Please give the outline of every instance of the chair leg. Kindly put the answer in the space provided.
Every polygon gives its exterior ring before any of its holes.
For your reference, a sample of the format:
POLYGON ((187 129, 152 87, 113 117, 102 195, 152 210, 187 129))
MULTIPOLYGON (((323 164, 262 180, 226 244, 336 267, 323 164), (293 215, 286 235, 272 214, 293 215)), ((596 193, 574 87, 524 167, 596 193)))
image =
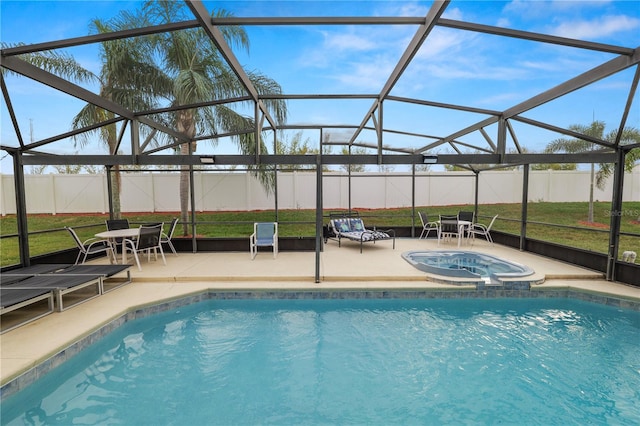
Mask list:
MULTIPOLYGON (((159 245, 158 248, 160 252, 163 262, 163 263, 166 267, 166 259, 164 253, 164 252, 161 245, 159 245)), ((154 251, 155 253, 155 248, 154 251)))
POLYGON ((166 242, 175 256, 178 256, 177 252, 171 241, 172 240, 167 240, 166 242))
POLYGON ((142 270, 141 267, 138 255, 137 254, 136 250, 132 250, 137 266, 140 272, 142 270))

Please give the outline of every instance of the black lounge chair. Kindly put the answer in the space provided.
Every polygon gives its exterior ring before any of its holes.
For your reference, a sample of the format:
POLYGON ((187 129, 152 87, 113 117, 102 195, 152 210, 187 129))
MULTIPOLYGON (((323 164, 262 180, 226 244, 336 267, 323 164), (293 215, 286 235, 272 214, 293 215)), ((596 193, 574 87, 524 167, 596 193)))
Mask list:
POLYGON ((34 265, 8 270, 2 273, 3 276, 26 275, 37 275, 55 272, 55 271, 64 269, 74 265, 72 264, 36 264, 34 265))
POLYGON ((54 312, 54 290, 45 288, 28 288, 24 289, 20 288, 0 287, 0 335, 6 332, 50 314, 54 312))
POLYGON ((131 265, 114 264, 106 265, 92 265, 82 264, 78 265, 70 264, 41 264, 12 270, 4 273, 1 281, 4 286, 7 282, 5 281, 14 278, 23 278, 36 275, 46 275, 53 274, 62 275, 89 276, 98 275, 102 276, 101 292, 105 293, 120 287, 131 282, 131 277, 129 269, 131 265), (113 277, 122 272, 126 272, 125 276, 121 277, 113 277))
POLYGON ((62 311, 78 304, 89 300, 98 296, 103 293, 102 286, 102 275, 71 275, 65 274, 52 273, 43 275, 23 276, 21 277, 16 275, 7 277, 3 276, 0 280, 0 289, 7 290, 43 289, 54 292, 57 310, 62 311))
POLYGON ((102 292, 105 293, 113 290, 131 282, 131 277, 129 269, 131 265, 126 264, 100 265, 70 265, 66 268, 55 271, 54 274, 65 275, 82 275, 87 276, 98 275, 102 276, 102 292), (126 272, 125 276, 121 277, 116 277, 114 276, 122 272, 126 272))
POLYGON ((57 310, 61 311, 93 298, 131 282, 129 269, 131 265, 84 265, 62 264, 40 264, 11 270, 0 275, 0 301, 1 333, 8 331, 52 313, 57 305, 57 310), (126 271, 126 275, 122 277, 114 277, 115 275, 126 271))

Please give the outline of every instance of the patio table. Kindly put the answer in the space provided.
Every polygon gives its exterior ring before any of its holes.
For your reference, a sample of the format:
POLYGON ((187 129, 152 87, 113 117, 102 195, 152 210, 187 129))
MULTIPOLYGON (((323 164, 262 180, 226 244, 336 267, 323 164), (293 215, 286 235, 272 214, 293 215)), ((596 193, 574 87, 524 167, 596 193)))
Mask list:
POLYGON ((121 229, 104 231, 99 233, 95 234, 95 237, 102 238, 110 240, 115 250, 116 245, 117 245, 116 241, 118 238, 122 238, 122 263, 124 264, 126 260, 126 256, 125 239, 129 239, 137 237, 139 233, 139 228, 127 228, 125 229, 121 229))
MULTIPOLYGON (((458 248, 459 246, 460 248, 461 244, 462 237, 466 231, 470 230, 473 224, 471 221, 463 220, 458 220, 458 248)), ((438 240, 439 238, 438 245, 440 242, 441 234, 442 233, 438 232, 438 240)), ((440 220, 437 221, 438 226, 440 226, 440 220)))

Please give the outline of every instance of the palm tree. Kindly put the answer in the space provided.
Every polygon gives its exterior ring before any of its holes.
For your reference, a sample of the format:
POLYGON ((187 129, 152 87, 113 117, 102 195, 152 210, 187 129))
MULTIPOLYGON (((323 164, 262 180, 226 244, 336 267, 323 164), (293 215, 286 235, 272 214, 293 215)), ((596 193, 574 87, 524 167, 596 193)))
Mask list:
MULTIPOLYGON (((546 147, 545 152, 557 152, 561 151, 573 153, 592 151, 599 147, 595 144, 579 138, 566 139, 561 138, 553 141, 546 147)), ((606 180, 612 173, 612 164, 600 164, 599 170, 595 172, 595 164, 591 163, 591 172, 589 202, 588 222, 594 222, 594 209, 593 205, 594 189, 595 186, 602 189, 606 180)), ((589 126, 581 125, 573 125, 569 126, 569 130, 613 143, 617 140, 618 131, 614 130, 604 135, 605 123, 601 121, 594 121, 589 126)), ((634 128, 624 128, 620 140, 620 144, 623 145, 630 143, 640 143, 640 132, 634 128)), ((625 160, 625 169, 630 172, 640 155, 638 148, 630 151, 625 160)))
MULTIPOLYGON (((156 105, 156 89, 160 84, 163 74, 153 61, 153 52, 144 40, 131 38, 103 42, 100 47, 102 66, 99 78, 100 86, 99 92, 101 97, 116 103, 131 111, 147 110, 156 105)), ((72 126, 75 130, 114 118, 115 114, 92 104, 86 104, 73 119, 72 126)), ((140 24, 140 18, 124 12, 106 23, 97 19, 91 22, 92 33, 106 33, 133 27, 140 24)), ((112 155, 117 154, 118 139, 116 124, 110 124, 77 135, 74 139, 82 146, 87 144, 91 135, 98 133, 112 155)), ((115 217, 119 219, 121 210, 120 201, 121 176, 119 165, 114 165, 113 202, 113 212, 115 217)))
MULTIPOLYGON (((130 39, 115 40, 104 42, 101 47, 103 65, 100 76, 100 95, 132 111, 151 110, 163 100, 171 105, 176 106, 245 95, 244 90, 215 47, 201 29, 193 29, 130 39)), ((193 140, 197 134, 216 134, 222 132, 245 130, 249 133, 234 137, 243 153, 255 152, 254 122, 252 118, 245 117, 223 104, 213 107, 179 110, 174 113, 154 116, 154 120, 164 121, 193 140)), ((93 21, 94 30, 100 33, 189 19, 185 4, 172 1, 154 1, 148 0, 136 14, 122 12, 109 22, 93 21)), ((110 119, 114 114, 92 105, 86 105, 75 118, 73 124, 74 128, 80 128, 110 119)), ((181 220, 183 224, 183 235, 188 233, 189 168, 185 166, 181 169, 180 190, 181 220)), ((259 93, 281 93, 281 88, 276 82, 260 74, 249 72, 249 77, 259 93)), ((233 26, 222 28, 225 39, 232 44, 248 49, 248 36, 242 28, 233 26)), ((115 124, 102 127, 98 130, 110 153, 116 155, 117 143, 117 132, 115 124)), ((284 122, 286 118, 286 107, 283 101, 267 101, 266 105, 277 122, 284 122)), ((120 172, 116 165, 114 189, 114 211, 119 215, 120 172)), ((272 173, 257 173, 263 169, 259 167, 254 170, 265 186, 272 188, 274 177, 272 173)), ((177 151, 184 156, 196 150, 196 142, 182 143, 177 151)), ((79 136, 80 143, 86 143, 90 131, 79 136)), ((262 152, 268 151, 261 139, 262 152)), ((218 11, 219 16, 229 15, 223 11, 218 11)))
MULTIPOLYGON (((158 94, 167 89, 162 95, 174 106, 247 95, 246 92, 215 46, 201 28, 165 33, 149 40, 160 60, 163 66, 164 80, 172 81, 170 87, 156 87, 158 94)), ((176 129, 193 141, 198 134, 213 135, 223 132, 246 131, 233 139, 244 154, 256 152, 256 145, 260 142, 262 152, 268 152, 262 137, 256 142, 254 132, 254 120, 239 113, 224 104, 207 107, 177 110, 172 117, 176 129)), ((146 1, 141 13, 156 25, 189 18, 186 13, 187 8, 182 2, 166 1, 146 1)), ((189 168, 185 166, 181 169, 180 188, 181 221, 183 225, 183 236, 188 234, 189 168)), ((227 42, 232 46, 249 49, 249 41, 245 30, 237 26, 224 26, 221 30, 227 42)), ((273 80, 258 73, 247 73, 258 93, 281 93, 281 87, 273 80)), ((279 124, 286 120, 286 104, 281 100, 265 102, 270 113, 279 124)), ((272 173, 259 173, 260 167, 254 170, 265 186, 271 187, 274 177, 272 173)), ((180 144, 179 153, 186 156, 197 149, 196 142, 180 144)), ((217 11, 216 16, 230 16, 226 11, 217 11)))
MULTIPOLYGON (((64 52, 60 52, 53 50, 44 51, 19 55, 19 58, 43 70, 77 83, 90 83, 96 80, 95 74, 82 67, 72 56, 64 52)), ((0 42, 2 50, 25 45, 24 43, 10 43, 0 42)), ((1 72, 17 75, 12 71, 2 67, 1 72)))
MULTIPOLYGON (((63 78, 76 83, 93 83, 99 79, 95 74, 83 67, 70 55, 66 53, 53 50, 44 51, 19 55, 19 58, 39 68, 63 78)), ((24 46, 24 43, 11 44, 0 42, 0 46, 4 49, 20 46, 24 46)), ((5 73, 16 74, 2 67, 1 72, 5 73)))

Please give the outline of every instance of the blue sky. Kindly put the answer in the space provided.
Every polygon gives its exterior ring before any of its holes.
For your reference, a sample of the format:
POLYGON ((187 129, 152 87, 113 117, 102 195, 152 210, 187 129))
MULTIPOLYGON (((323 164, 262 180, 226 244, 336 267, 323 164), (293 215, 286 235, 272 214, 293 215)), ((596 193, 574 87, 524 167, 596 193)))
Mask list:
MULTIPOLYGON (((392 90, 392 95, 498 110, 504 110, 610 59, 616 55, 519 40, 508 40, 494 36, 437 27, 392 90)), ((258 70, 279 82, 286 94, 328 93, 378 94, 416 30, 416 26, 280 26, 249 26, 250 52, 235 52, 245 69, 258 70)), ((640 46, 640 1, 509 1, 452 1, 443 17, 634 48, 640 46)), ((4 43, 35 43, 88 35, 91 18, 109 19, 121 10, 136 8, 141 3, 129 1, 23 1, 1 0, 0 5, 0 36, 4 43)), ((204 1, 208 9, 221 8, 241 16, 426 16, 431 1, 263 1, 204 1)), ((634 71, 628 70, 523 115, 562 127, 572 124, 588 124, 594 119, 606 122, 608 130, 618 125, 634 71)), ((72 119, 83 103, 51 89, 30 83, 23 78, 8 77, 7 85, 26 140, 30 140, 29 127, 33 127, 33 139, 38 140, 69 130, 72 119)), ((385 127, 444 136, 486 117, 385 102, 385 127)), ((371 100, 341 101, 293 101, 289 103, 289 123, 358 124, 371 105, 371 100)), ((516 125, 519 142, 532 151, 538 151, 559 135, 516 125)), ((68 49, 85 67, 97 72, 100 65, 97 48, 84 46, 68 49)), ((430 143, 424 139, 390 136, 384 142, 393 146, 417 148, 430 143)), ((16 140, 3 103, 2 110, 2 144, 14 145, 16 140)), ((637 94, 627 125, 640 128, 640 101, 637 94)), ((71 154, 79 150, 67 142, 56 145, 56 152, 71 154)), ((106 153, 100 143, 84 148, 83 153, 106 153)), ((375 144, 373 135, 364 132, 361 139, 375 144)), ((464 141, 471 143, 480 143, 476 134, 464 141)), ((8 172, 5 158, 2 162, 3 173, 8 172)), ((215 149, 204 146, 201 152, 215 149)))

